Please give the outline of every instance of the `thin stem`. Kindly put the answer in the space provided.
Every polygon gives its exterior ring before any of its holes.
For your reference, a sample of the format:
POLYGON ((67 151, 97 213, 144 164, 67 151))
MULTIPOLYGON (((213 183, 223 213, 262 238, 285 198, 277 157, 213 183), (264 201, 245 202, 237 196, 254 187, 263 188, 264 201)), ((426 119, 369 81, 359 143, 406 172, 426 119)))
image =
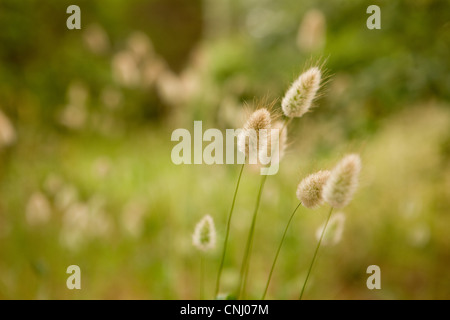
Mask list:
MULTIPOLYGON (((246 287, 248 275, 249 269, 249 264, 250 262, 248 257, 248 259, 245 268, 243 280, 242 289, 241 293, 242 297, 245 297, 246 293, 246 287)), ((249 255, 252 250, 253 244, 253 239, 252 239, 249 246, 249 255)))
POLYGON ((320 246, 327 227, 329 221, 333 210, 333 207, 331 207, 325 224, 320 237, 319 241, 315 250, 313 258, 311 263, 304 283, 299 297, 299 300, 301 300, 308 280, 314 263, 320 246))
POLYGON ((216 298, 220 289, 220 281, 224 263, 226 252, 229 235, 229 233, 231 222, 232 214, 234 209, 235 203, 236 198, 240 182, 245 163, 243 163, 241 167, 234 194, 230 211, 228 215, 228 219, 227 224, 225 238, 223 247, 221 260, 217 277, 216 283, 215 298, 216 298))
MULTIPOLYGON (((250 262, 251 254, 253 243, 253 237, 256 221, 256 219, 260 203, 262 193, 267 176, 268 175, 263 175, 261 181, 260 188, 258 193, 257 200, 255 208, 253 215, 252 222, 249 234, 247 241, 245 252, 241 268, 240 274, 240 278, 238 291, 237 298, 240 298, 241 295, 245 296, 247 280, 250 262)), ((281 132, 284 130, 292 119, 293 118, 287 118, 284 122, 281 132)))
POLYGON ((203 300, 204 298, 204 256, 205 255, 201 254, 200 261, 200 300, 203 300))
POLYGON ((268 279, 262 298, 262 300, 264 300, 268 290, 272 275, 283 243, 288 230, 291 222, 296 212, 302 203, 300 202, 296 207, 292 213, 285 228, 281 241, 276 252, 276 254, 270 271, 268 279))
POLYGON ((288 117, 290 118, 285 118, 282 128, 280 132, 280 134, 281 134, 283 130, 287 127, 287 125, 291 122, 292 118, 288 117))
POLYGON ((246 269, 248 268, 251 252, 253 237, 256 221, 258 211, 262 193, 267 176, 268 175, 263 175, 261 181, 260 187, 258 192, 256 204, 254 211, 251 225, 248 237, 244 256, 241 268, 240 275, 239 289, 237 298, 239 298, 241 292, 245 292, 246 278, 246 269))

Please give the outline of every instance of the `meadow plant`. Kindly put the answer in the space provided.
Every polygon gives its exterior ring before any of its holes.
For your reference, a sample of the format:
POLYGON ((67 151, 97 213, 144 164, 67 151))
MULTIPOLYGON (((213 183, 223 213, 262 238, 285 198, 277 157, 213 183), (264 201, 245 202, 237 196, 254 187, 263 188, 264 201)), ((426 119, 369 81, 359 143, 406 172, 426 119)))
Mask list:
MULTIPOLYGON (((269 131, 271 127, 271 115, 267 108, 260 108, 253 112, 248 119, 244 125, 242 129, 238 134, 237 139, 237 144, 239 151, 243 153, 248 160, 251 157, 256 157, 259 153, 260 150, 266 148, 267 144, 268 137, 269 131)), ((251 163, 257 163, 256 159, 251 163)))
POLYGON ((300 294, 299 299, 301 300, 303 296, 311 271, 317 256, 318 251, 322 242, 334 208, 341 208, 345 206, 350 202, 357 187, 359 175, 361 168, 361 161, 359 155, 355 154, 351 154, 346 156, 335 166, 323 187, 323 195, 324 199, 330 206, 329 214, 323 228, 310 265, 308 271, 307 275, 300 294))
POLYGON ((358 181, 358 176, 361 169, 361 161, 359 156, 354 153, 343 158, 333 170, 328 181, 324 187, 323 194, 325 201, 335 208, 341 208, 345 206, 350 202, 357 187, 358 181))
POLYGON ((199 221, 195 228, 194 235, 193 233, 192 239, 193 245, 198 249, 204 252, 214 249, 216 244, 216 232, 214 222, 210 215, 206 215, 199 221))
MULTIPOLYGON (((287 138, 287 134, 283 137, 285 131, 287 126, 292 119, 301 117, 310 110, 321 84, 322 73, 319 67, 311 67, 297 78, 288 90, 282 100, 281 105, 283 113, 286 117, 281 128, 280 135, 276 141, 280 141, 283 139, 284 145, 280 148, 279 146, 278 150, 284 150, 287 138)), ((255 228, 256 218, 263 189, 267 176, 262 176, 260 187, 257 197, 257 199, 245 252, 241 268, 238 296, 245 295, 245 291, 248 272, 252 248, 254 228, 255 228)))
POLYGON ((300 202, 296 207, 292 213, 285 228, 273 262, 262 298, 263 299, 265 298, 276 263, 282 246, 286 235, 293 218, 298 209, 302 204, 307 208, 315 209, 320 206, 323 202, 322 190, 324 185, 330 176, 330 171, 324 170, 310 175, 303 179, 298 185, 296 194, 298 199, 300 202))
POLYGON ((210 215, 205 215, 197 224, 194 231, 192 238, 192 243, 197 249, 201 251, 200 264, 200 298, 203 299, 204 293, 204 276, 205 270, 204 261, 204 257, 203 253, 207 252, 215 248, 216 244, 216 232, 214 222, 210 215))
MULTIPOLYGON (((249 115, 241 130, 237 134, 237 149, 244 154, 246 160, 241 166, 230 209, 227 220, 225 235, 216 282, 214 298, 220 297, 220 282, 226 256, 232 216, 245 163, 252 157, 256 156, 258 165, 264 167, 275 162, 279 163, 284 155, 287 144, 287 126, 295 118, 301 117, 313 107, 313 103, 322 84, 323 77, 321 68, 314 66, 307 70, 298 77, 287 91, 281 102, 281 107, 284 117, 283 121, 275 120, 276 116, 271 107, 259 107, 249 115)), ((318 242, 300 294, 301 299, 321 244, 336 244, 341 238, 345 217, 342 213, 337 214, 330 220, 333 209, 345 207, 350 202, 357 187, 358 177, 361 167, 361 161, 358 155, 350 154, 342 159, 331 171, 321 170, 304 178, 297 186, 296 195, 299 202, 291 214, 285 227, 272 264, 262 298, 266 296, 277 261, 288 230, 295 214, 301 205, 309 209, 316 209, 326 202, 331 206, 326 221, 317 231, 318 242), (328 224, 331 230, 327 232, 328 224)), ((267 175, 262 174, 243 256, 236 293, 236 298, 245 298, 246 286, 249 270, 256 220, 267 175)), ((206 216, 197 226, 194 235, 194 245, 204 252, 215 245, 215 233, 212 218, 206 216)))
MULTIPOLYGON (((270 129, 271 123, 271 114, 267 108, 259 108, 251 114, 238 135, 237 139, 238 149, 244 154, 247 160, 251 154, 253 155, 258 154, 258 146, 260 145, 260 141, 267 141, 267 130, 270 129)), ((245 164, 245 160, 241 167, 234 193, 230 210, 228 216, 224 242, 216 284, 215 296, 217 297, 220 287, 220 282, 226 253, 232 216, 239 186, 245 164)))
POLYGON ((305 207, 311 209, 319 207, 324 201, 322 191, 324 185, 327 181, 330 175, 330 171, 324 170, 310 175, 303 179, 298 186, 296 194, 298 198, 305 207))
POLYGON ((321 70, 317 67, 312 67, 300 75, 298 79, 294 82, 286 93, 281 104, 284 115, 289 118, 300 117, 309 111, 320 87, 321 77, 321 70))

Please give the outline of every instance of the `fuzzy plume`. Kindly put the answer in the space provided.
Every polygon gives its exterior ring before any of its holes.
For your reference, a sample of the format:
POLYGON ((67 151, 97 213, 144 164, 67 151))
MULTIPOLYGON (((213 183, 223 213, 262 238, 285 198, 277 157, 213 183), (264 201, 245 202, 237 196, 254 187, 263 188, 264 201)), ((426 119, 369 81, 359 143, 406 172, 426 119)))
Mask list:
POLYGON ((192 239, 194 246, 203 251, 207 251, 215 248, 216 242, 216 232, 214 222, 210 215, 205 215, 199 222, 196 226, 192 239))
POLYGON ((253 112, 247 120, 242 129, 239 133, 237 138, 238 148, 247 158, 252 155, 254 155, 256 159, 258 155, 260 141, 267 141, 267 136, 268 132, 271 127, 271 115, 269 111, 265 108, 261 108, 253 112))
POLYGON ((319 206, 323 203, 323 187, 329 178, 331 172, 327 170, 323 170, 316 173, 310 175, 305 178, 299 183, 296 194, 298 199, 302 202, 302 205, 306 207, 311 209, 315 208, 319 206))
POLYGON ((351 154, 344 157, 336 166, 332 171, 330 176, 323 189, 323 196, 326 202, 328 202, 333 208, 341 208, 346 206, 351 200, 358 184, 358 178, 361 167, 361 161, 359 155, 355 154, 351 154))
POLYGON ((312 67, 300 75, 298 79, 293 83, 286 93, 282 101, 282 110, 287 117, 300 117, 306 113, 310 108, 318 90, 320 88, 321 72, 318 67, 312 67))
POLYGON ((253 112, 250 116, 246 122, 244 126, 244 129, 252 129, 257 131, 263 129, 269 129, 271 125, 271 115, 269 111, 265 108, 261 108, 253 112))

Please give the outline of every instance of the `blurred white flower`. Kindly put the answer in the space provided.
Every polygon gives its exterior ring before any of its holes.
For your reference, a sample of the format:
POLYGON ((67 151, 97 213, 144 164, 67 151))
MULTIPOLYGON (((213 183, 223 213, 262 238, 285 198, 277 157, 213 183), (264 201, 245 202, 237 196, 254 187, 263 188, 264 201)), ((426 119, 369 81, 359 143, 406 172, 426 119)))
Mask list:
POLYGON ((135 31, 128 37, 127 42, 127 46, 130 52, 134 55, 135 59, 139 62, 146 57, 154 54, 153 46, 149 37, 143 32, 139 31, 135 31))
POLYGON ((147 88, 153 86, 156 82, 160 75, 166 71, 167 67, 166 63, 162 58, 156 57, 147 57, 142 63, 141 71, 142 83, 142 87, 147 88))
POLYGON ((79 248, 83 241, 86 240, 86 231, 88 226, 89 220, 89 209, 87 205, 83 203, 74 203, 63 213, 62 226, 60 233, 60 239, 62 245, 71 249, 75 249, 79 248))
POLYGON ((7 116, 0 110, 0 148, 6 146, 10 145, 14 143, 16 139, 16 134, 13 126, 7 116))
POLYGON ((86 104, 89 96, 88 90, 84 84, 80 82, 74 82, 69 85, 67 92, 67 96, 68 102, 62 111, 59 116, 59 122, 65 126, 72 129, 81 129, 85 125, 87 118, 87 113, 86 104))
POLYGON ((146 211, 145 205, 139 202, 134 200, 127 203, 123 209, 121 217, 122 225, 127 233, 132 236, 138 237, 142 234, 143 230, 143 219, 145 215, 146 211))
POLYGON ((111 170, 111 160, 107 157, 99 157, 94 161, 93 166, 93 172, 97 177, 102 178, 106 177, 111 170))
POLYGON ((123 100, 123 96, 120 90, 114 87, 106 86, 108 87, 103 88, 100 94, 100 99, 104 106, 111 110, 119 108, 121 105, 123 100))
POLYGON ((410 245, 417 247, 422 247, 426 245, 429 241, 431 236, 431 234, 429 226, 424 223, 421 223, 417 225, 410 229, 409 234, 409 241, 410 245))
POLYGON ((43 185, 46 192, 52 195, 55 195, 62 187, 64 183, 61 177, 56 174, 57 173, 50 173, 46 178, 43 185))
POLYGON ((35 226, 45 224, 49 219, 51 215, 51 207, 50 203, 45 195, 38 191, 31 194, 26 207, 26 219, 27 223, 31 226, 35 226))
POLYGON ((286 26, 286 21, 288 17, 282 11, 278 10, 271 9, 267 7, 259 6, 254 6, 248 13, 245 21, 245 25, 249 34, 255 38, 263 38, 270 35, 280 33, 286 26))
MULTIPOLYGON (((342 212, 338 212, 331 217, 329 221, 322 240, 322 245, 336 245, 341 241, 345 223, 346 217, 342 212)), ((319 240, 323 230, 325 223, 318 228, 316 232, 316 236, 317 240, 319 240)))
POLYGON ((324 15, 320 10, 316 9, 310 9, 305 15, 299 27, 297 38, 297 44, 298 48, 302 51, 311 52, 319 50, 323 48, 325 44, 326 36, 326 19, 324 15))
POLYGON ((139 70, 135 56, 132 52, 128 51, 121 51, 114 55, 112 62, 112 67, 113 77, 116 82, 121 85, 127 87, 135 87, 139 84, 140 80, 140 74, 139 70))
POLYGON ((170 105, 177 105, 183 101, 185 97, 185 93, 182 81, 175 73, 169 70, 164 70, 157 79, 156 86, 159 95, 164 102, 170 105))
POLYGON ((85 44, 89 50, 95 54, 103 54, 108 51, 110 47, 110 43, 109 38, 105 30, 101 25, 95 23, 87 26, 84 30, 83 35, 83 39, 85 44))
POLYGON ((81 202, 72 203, 63 213, 62 226, 60 233, 60 240, 62 245, 70 249, 77 249, 87 242, 95 238, 103 238, 109 235, 112 230, 113 225, 112 221, 104 210, 104 200, 101 196, 94 195, 87 203, 81 202))
POLYGON ((76 188, 74 186, 70 185, 65 185, 59 190, 55 196, 55 198, 54 202, 55 206, 58 210, 63 211, 73 204, 78 200, 78 192, 76 188))
POLYGON ((71 129, 79 129, 83 128, 87 118, 87 112, 86 108, 82 105, 68 104, 64 109, 61 114, 59 120, 61 124, 71 129))
POLYGON ((88 202, 89 211, 88 230, 87 228, 88 236, 95 237, 105 237, 111 232, 112 228, 112 222, 109 216, 106 212, 104 208, 106 202, 104 198, 98 195, 94 195, 88 202))

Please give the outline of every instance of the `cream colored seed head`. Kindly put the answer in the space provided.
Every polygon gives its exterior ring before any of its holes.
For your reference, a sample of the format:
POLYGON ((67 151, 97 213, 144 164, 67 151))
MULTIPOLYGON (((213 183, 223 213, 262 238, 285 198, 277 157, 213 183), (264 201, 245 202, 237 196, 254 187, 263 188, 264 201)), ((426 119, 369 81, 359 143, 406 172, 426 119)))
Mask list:
POLYGON ((351 200, 356 189, 357 189, 359 173, 361 169, 361 161, 359 155, 355 154, 350 154, 343 158, 332 171, 330 176, 323 189, 323 196, 326 202, 335 208, 341 208, 346 206, 351 200))
POLYGON ((193 245, 202 251, 207 251, 215 248, 216 242, 216 232, 214 222, 210 215, 207 215, 196 225, 192 240, 193 240, 193 245))
POLYGON ((267 140, 266 136, 268 132, 271 127, 271 115, 269 111, 265 108, 261 108, 253 112, 248 119, 244 125, 242 130, 238 133, 238 149, 242 152, 248 157, 251 152, 256 152, 253 154, 257 155, 258 150, 258 146, 260 139, 267 140))
POLYGON ((244 129, 252 129, 257 131, 263 129, 269 129, 271 126, 271 115, 269 111, 265 108, 261 108, 253 112, 250 116, 246 122, 244 126, 244 129))
POLYGON ((323 187, 328 179, 330 175, 330 171, 324 170, 310 175, 303 179, 298 186, 297 191, 297 198, 301 201, 303 206, 313 209, 319 206, 323 203, 323 187))
POLYGON ((321 72, 318 67, 312 67, 300 75, 298 79, 293 83, 286 93, 282 101, 282 110, 287 117, 300 117, 306 113, 310 108, 318 90, 320 88, 321 72))

